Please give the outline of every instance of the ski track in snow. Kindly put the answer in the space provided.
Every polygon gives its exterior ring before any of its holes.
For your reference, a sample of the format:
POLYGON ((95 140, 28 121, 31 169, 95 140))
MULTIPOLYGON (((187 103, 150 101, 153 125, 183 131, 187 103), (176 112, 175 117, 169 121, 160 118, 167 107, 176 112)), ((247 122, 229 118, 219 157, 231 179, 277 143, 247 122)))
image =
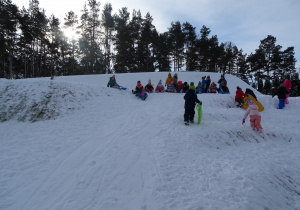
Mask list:
MULTIPOLYGON (((107 76, 96 77, 90 76, 57 78, 53 83, 47 82, 47 87, 43 86, 43 79, 26 82, 15 82, 18 88, 22 87, 25 96, 39 102, 39 95, 48 94, 47 90, 55 90, 55 84, 65 92, 72 91, 76 100, 62 96, 61 92, 52 91, 52 97, 61 105, 63 97, 65 105, 58 107, 59 116, 55 115, 56 120, 37 121, 33 123, 16 121, 18 116, 0 124, 0 209, 52 209, 151 209, 156 210, 175 209, 300 209, 300 182, 299 145, 299 117, 295 117, 295 111, 300 109, 300 98, 291 98, 288 106, 283 110, 276 110, 277 99, 269 96, 257 95, 266 110, 262 113, 263 137, 250 129, 248 116, 245 126, 240 124, 245 111, 234 106, 234 90, 230 95, 210 94, 202 94, 197 96, 203 103, 203 114, 200 126, 195 123, 188 126, 183 125, 184 102, 183 98, 184 94, 177 93, 150 93, 145 102, 140 100, 130 93, 130 84, 141 78, 148 79, 155 76, 151 74, 139 74, 117 75, 117 79, 122 78, 129 90, 123 91, 106 88, 107 76), (89 85, 84 84, 83 80, 89 80, 89 85), (67 84, 63 82, 70 79, 67 84)), ((14 82, 5 81, 1 87, 9 85, 11 91, 2 92, 2 98, 14 95, 14 82)), ((240 80, 227 76, 232 91, 237 85, 247 87, 240 80)), ((24 106, 23 119, 30 120, 24 106)), ((212 78, 215 82, 220 75, 211 73, 212 78)), ((159 74, 156 80, 164 78, 165 74, 159 74)), ((24 100, 29 107, 31 100, 24 100)), ((7 100, 17 102, 17 98, 7 100)), ((47 106, 54 106, 50 101, 47 106)))

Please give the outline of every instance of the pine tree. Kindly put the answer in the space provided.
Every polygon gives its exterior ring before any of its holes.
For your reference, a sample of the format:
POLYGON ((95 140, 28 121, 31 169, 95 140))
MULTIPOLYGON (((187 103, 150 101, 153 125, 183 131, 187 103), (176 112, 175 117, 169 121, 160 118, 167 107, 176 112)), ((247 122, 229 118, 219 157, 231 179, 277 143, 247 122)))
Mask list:
POLYGON ((77 71, 75 70, 77 66, 77 62, 75 58, 76 56, 77 58, 78 50, 78 44, 74 36, 80 32, 77 30, 78 24, 78 17, 73 11, 69 11, 65 16, 64 20, 64 24, 65 28, 70 30, 72 34, 71 41, 71 51, 70 53, 71 55, 66 64, 66 69, 67 69, 65 74, 69 75, 74 74, 76 74, 77 71), (71 68, 67 67, 70 66, 71 68))
POLYGON ((197 57, 195 51, 196 53, 196 41, 197 37, 195 29, 189 22, 184 22, 183 25, 182 31, 183 31, 185 43, 185 51, 186 71, 195 71, 197 67, 197 57))
POLYGON ((179 69, 183 66, 182 62, 184 57, 184 35, 182 31, 182 27, 180 22, 178 21, 174 23, 172 21, 171 26, 171 28, 169 28, 169 38, 171 42, 171 53, 173 57, 174 72, 175 71, 179 71, 179 69))
POLYGON ((112 61, 112 56, 111 47, 113 40, 113 34, 115 22, 114 23, 114 18, 112 15, 112 6, 110 3, 106 3, 102 12, 102 24, 104 32, 104 60, 105 72, 107 73, 111 73, 112 71, 111 67, 112 61))
POLYGON ((123 8, 119 10, 119 14, 115 16, 115 27, 116 33, 114 45, 115 45, 116 55, 115 61, 114 68, 117 73, 125 73, 130 72, 130 65, 132 62, 132 58, 131 53, 134 52, 131 36, 130 29, 129 24, 128 26, 130 13, 128 12, 126 7, 123 7, 123 8))

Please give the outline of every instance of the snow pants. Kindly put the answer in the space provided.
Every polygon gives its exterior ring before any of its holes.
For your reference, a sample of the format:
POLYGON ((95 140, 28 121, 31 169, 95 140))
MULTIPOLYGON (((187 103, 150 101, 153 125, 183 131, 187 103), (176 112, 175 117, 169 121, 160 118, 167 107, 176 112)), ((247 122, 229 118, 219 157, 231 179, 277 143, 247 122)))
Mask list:
POLYGON ((244 102, 243 98, 236 98, 235 101, 237 102, 239 107, 241 107, 241 106, 244 102))
POLYGON ((253 130, 255 127, 258 131, 260 127, 262 130, 262 127, 260 123, 261 123, 261 116, 257 115, 250 115, 250 124, 253 130))
POLYGON ((289 102, 288 98, 290 95, 291 94, 286 94, 285 104, 289 104, 289 102))
POLYGON ((278 109, 283 109, 285 105, 285 99, 279 99, 278 109))
POLYGON ((185 122, 192 121, 194 120, 195 111, 194 108, 185 108, 184 119, 185 122))

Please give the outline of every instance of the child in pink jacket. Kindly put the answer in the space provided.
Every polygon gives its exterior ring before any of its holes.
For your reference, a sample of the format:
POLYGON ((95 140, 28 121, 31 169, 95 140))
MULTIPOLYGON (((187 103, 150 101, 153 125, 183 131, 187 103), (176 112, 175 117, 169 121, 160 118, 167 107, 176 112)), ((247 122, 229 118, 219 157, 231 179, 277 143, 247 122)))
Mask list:
POLYGON ((253 130, 255 130, 255 129, 260 133, 262 133, 262 127, 260 123, 261 123, 261 118, 260 114, 258 110, 258 107, 255 102, 254 102, 250 99, 249 99, 245 102, 247 106, 248 104, 248 109, 247 109, 243 119, 242 124, 244 124, 246 119, 249 114, 250 116, 250 124, 253 130))

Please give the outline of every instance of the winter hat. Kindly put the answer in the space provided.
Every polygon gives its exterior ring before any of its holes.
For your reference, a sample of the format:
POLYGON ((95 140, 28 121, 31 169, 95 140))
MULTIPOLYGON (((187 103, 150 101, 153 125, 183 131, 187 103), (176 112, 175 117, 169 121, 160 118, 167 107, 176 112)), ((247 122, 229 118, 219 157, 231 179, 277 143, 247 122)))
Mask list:
POLYGON ((139 80, 136 82, 140 84, 142 82, 139 80))
POLYGON ((191 82, 189 88, 190 89, 196 90, 195 89, 194 82, 191 82))
POLYGON ((238 85, 237 88, 239 91, 241 89, 238 85))
POLYGON ((160 79, 159 84, 162 84, 162 80, 161 81, 160 79))
POLYGON ((207 78, 210 79, 210 76, 208 74, 207 78))
POLYGON ((115 78, 115 75, 111 76, 115 78))
POLYGON ((203 76, 202 79, 205 79, 206 77, 207 76, 203 76))

